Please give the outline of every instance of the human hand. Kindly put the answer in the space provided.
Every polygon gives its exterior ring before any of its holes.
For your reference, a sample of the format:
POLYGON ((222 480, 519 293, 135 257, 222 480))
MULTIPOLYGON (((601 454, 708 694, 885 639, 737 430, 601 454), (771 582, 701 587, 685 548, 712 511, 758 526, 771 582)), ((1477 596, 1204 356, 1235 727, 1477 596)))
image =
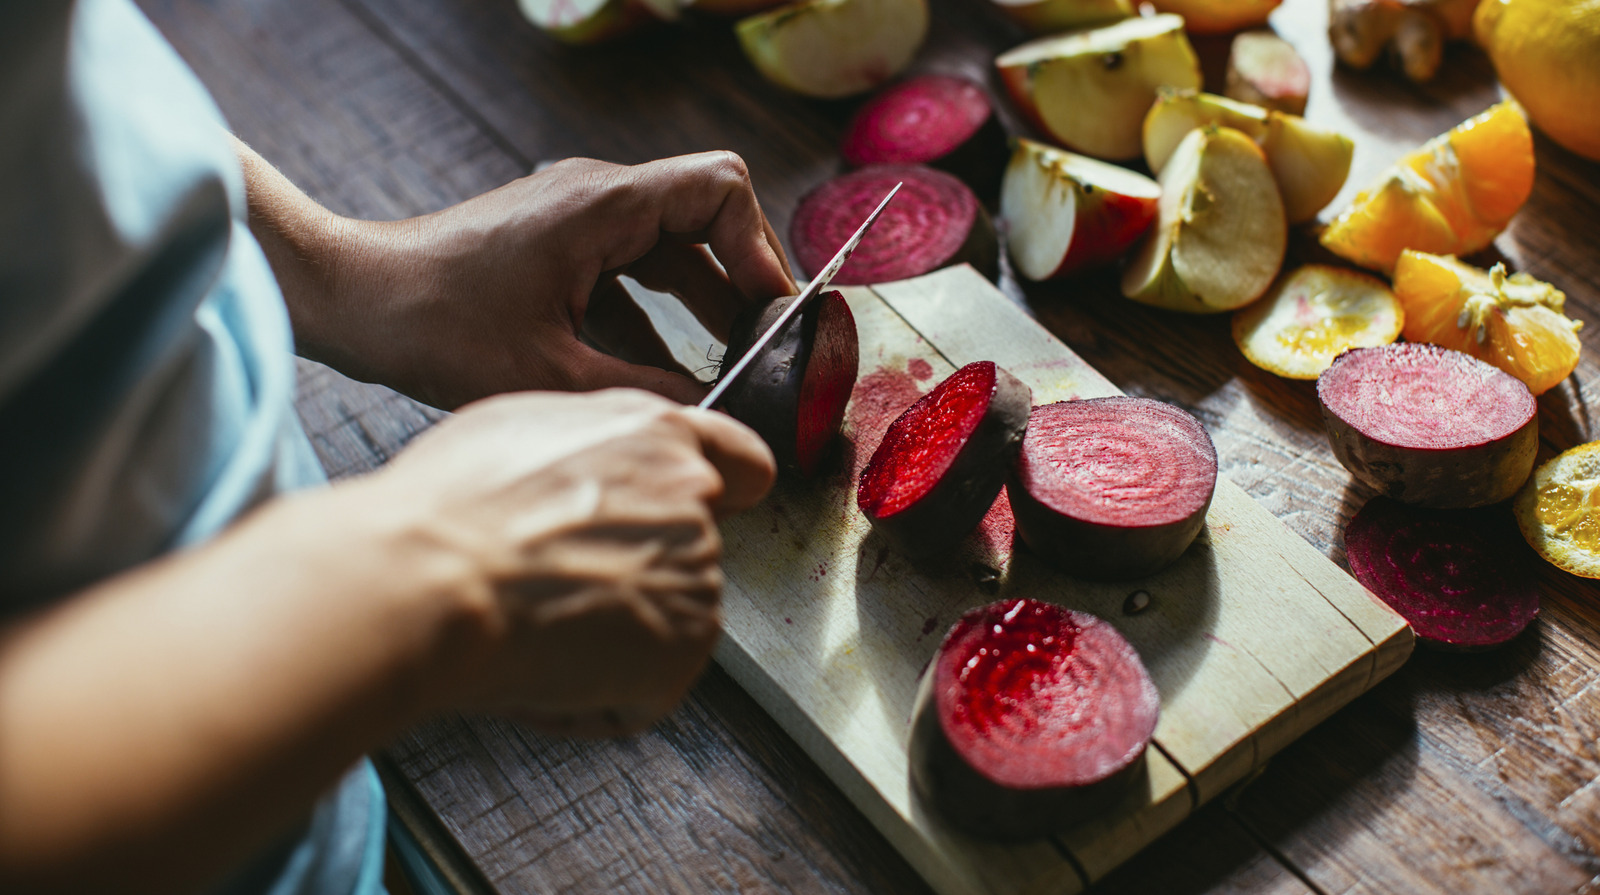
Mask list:
POLYGON ((284 286, 301 352, 360 379, 381 382, 435 406, 450 408, 499 392, 534 389, 583 391, 614 386, 641 387, 689 404, 703 396, 706 388, 680 372, 644 315, 615 278, 624 272, 651 289, 675 294, 711 333, 725 341, 733 318, 746 305, 797 291, 780 245, 756 200, 743 162, 731 152, 710 152, 628 167, 574 158, 442 211, 401 222, 363 222, 333 217, 309 201, 244 147, 240 148, 251 190, 252 224, 284 286), (580 342, 579 335, 640 363, 630 363, 580 342))

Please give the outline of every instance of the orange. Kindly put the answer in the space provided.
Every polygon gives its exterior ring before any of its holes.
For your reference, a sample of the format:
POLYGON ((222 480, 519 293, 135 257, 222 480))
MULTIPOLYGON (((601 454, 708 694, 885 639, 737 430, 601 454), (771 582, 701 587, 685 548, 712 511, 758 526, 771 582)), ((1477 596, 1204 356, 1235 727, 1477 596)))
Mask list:
POLYGON ((1600 441, 1573 447, 1538 468, 1514 499, 1513 510, 1524 538, 1544 559, 1571 573, 1590 578, 1600 578, 1600 441))
POLYGON ((1423 145, 1391 167, 1375 185, 1362 192, 1328 226, 1321 238, 1322 244, 1340 256, 1363 266, 1389 273, 1405 248, 1439 254, 1467 254, 1489 246, 1531 194, 1535 171, 1532 137, 1526 122, 1515 103, 1503 102, 1423 145))
POLYGON ((1316 379, 1340 353, 1352 348, 1377 346, 1392 343, 1402 330, 1404 311, 1386 284, 1367 274, 1320 264, 1305 265, 1282 277, 1262 299, 1236 312, 1232 322, 1233 339, 1250 362, 1276 375, 1293 379, 1316 379))
POLYGON ((1575 332, 1583 325, 1564 316, 1565 293, 1524 273, 1507 275, 1503 264, 1486 271, 1460 262, 1452 256, 1437 256, 1408 250, 1402 254, 1394 272, 1394 290, 1405 310, 1403 334, 1408 341, 1428 342, 1467 353, 1491 364, 1523 381, 1534 395, 1540 395, 1570 375, 1578 363, 1580 344, 1575 332))
POLYGON ((1600 0, 1485 0, 1477 7, 1474 22, 1477 39, 1489 56, 1507 90, 1522 103, 1533 123, 1558 143, 1577 154, 1600 162, 1600 62, 1600 0))

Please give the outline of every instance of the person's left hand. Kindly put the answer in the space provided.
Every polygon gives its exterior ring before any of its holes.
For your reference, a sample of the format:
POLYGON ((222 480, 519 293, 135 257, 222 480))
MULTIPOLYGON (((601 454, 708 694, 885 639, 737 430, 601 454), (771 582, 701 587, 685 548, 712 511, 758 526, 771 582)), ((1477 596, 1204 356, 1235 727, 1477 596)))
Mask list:
POLYGON ((240 146, 250 189, 252 225, 284 287, 300 352, 357 378, 381 383, 446 410, 494 393, 534 389, 581 391, 620 386, 640 387, 689 404, 703 396, 706 387, 680 372, 643 313, 615 278, 625 272, 647 287, 676 295, 710 332, 725 342, 734 316, 748 304, 797 291, 781 247, 757 202, 743 161, 730 152, 701 153, 628 167, 574 158, 442 211, 399 222, 361 222, 333 216, 309 201, 248 149, 240 146))

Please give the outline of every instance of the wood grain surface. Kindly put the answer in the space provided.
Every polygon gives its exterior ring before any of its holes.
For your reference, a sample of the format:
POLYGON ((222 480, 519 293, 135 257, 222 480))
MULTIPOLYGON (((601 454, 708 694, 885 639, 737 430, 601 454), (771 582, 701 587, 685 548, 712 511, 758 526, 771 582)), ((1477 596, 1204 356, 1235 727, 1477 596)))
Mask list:
MULTIPOLYGON (((606 47, 578 51, 554 44, 523 23, 509 0, 139 0, 210 88, 238 133, 315 197, 340 213, 391 219, 440 208, 521 175, 541 161, 580 153, 623 163, 714 147, 744 155, 764 205, 781 233, 797 197, 839 168, 833 146, 851 106, 786 96, 753 76, 723 22, 699 19, 606 47)), ((1539 564, 1544 613, 1528 634, 1494 654, 1417 653, 1395 676, 1282 752, 1261 775, 1205 809, 1096 888, 1114 893, 1575 892, 1596 890, 1600 856, 1600 587, 1539 564)), ((925 892, 922 882, 788 737, 723 672, 712 670, 668 723, 627 742, 578 743, 543 737, 503 720, 444 718, 401 739, 389 754, 500 892, 617 891, 925 892)), ((1123 391, 1172 401, 1194 412, 1214 435, 1224 473, 1330 559, 1345 562, 1338 532, 1371 492, 1353 483, 1329 452, 1309 385, 1282 381, 1247 364, 1231 344, 1225 320, 1176 317, 1122 301, 1110 274, 1008 292, 1123 391)), ((1573 315, 1589 321, 1578 375, 1540 398, 1542 456, 1595 437, 1600 339, 1600 168, 1538 137, 1539 174, 1532 198, 1489 253, 1565 289, 1573 315)), ((1358 146, 1346 198, 1398 155, 1498 98, 1489 63, 1471 47, 1451 47, 1438 80, 1420 89, 1384 72, 1357 74, 1333 67, 1324 35, 1325 0, 1288 0, 1272 22, 1309 59, 1314 75, 1308 118, 1348 129, 1358 146)), ((339 477, 375 468, 440 415, 379 388, 306 364, 300 410, 327 467, 339 477)), ((979 0, 934 0, 934 29, 916 67, 968 73, 998 88, 988 61, 1023 37, 979 0)), ((1199 43, 1213 80, 1223 45, 1199 43)), ((1295 258, 1319 257, 1305 236, 1291 241, 1295 258)))

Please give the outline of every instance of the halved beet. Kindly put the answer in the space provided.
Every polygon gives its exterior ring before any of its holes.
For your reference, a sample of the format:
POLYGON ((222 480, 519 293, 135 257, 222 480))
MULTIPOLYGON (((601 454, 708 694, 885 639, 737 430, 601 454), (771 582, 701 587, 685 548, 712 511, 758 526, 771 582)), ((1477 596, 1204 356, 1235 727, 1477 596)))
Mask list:
POLYGON ((922 555, 956 543, 979 524, 997 497, 1027 425, 1032 390, 993 362, 985 361, 966 365, 916 401, 892 423, 860 476, 857 504, 870 521, 903 551, 922 555))
POLYGON ((1317 380, 1317 392, 1335 456, 1355 477, 1395 499, 1424 506, 1467 507, 1496 503, 1511 497, 1531 473, 1537 449, 1537 405, 1527 386, 1512 376, 1466 354, 1430 344, 1404 343, 1346 351, 1317 380))
POLYGON ((905 184, 832 282, 838 285, 863 285, 907 279, 960 263, 969 263, 993 280, 998 277, 998 243, 991 219, 970 188, 953 175, 921 165, 879 165, 865 168, 823 183, 801 199, 791 222, 790 239, 798 265, 811 276, 820 271, 897 183, 905 184))
POLYGON ((954 826, 987 839, 1015 840, 1041 836, 1105 810, 1144 773, 1144 754, 1157 724, 1160 697, 1136 651, 1111 625, 1094 616, 1037 600, 1004 600, 966 613, 950 630, 920 684, 908 747, 913 788, 954 826))
POLYGON ((985 90, 968 79, 948 75, 932 74, 909 78, 882 90, 862 105, 847 126, 841 144, 841 155, 852 168, 878 164, 927 164, 949 172, 967 182, 981 196, 992 196, 997 190, 1008 156, 1006 137, 985 90))
POLYGON ((1018 461, 1007 490, 1020 536, 1037 555, 1075 576, 1114 581, 1150 575, 1177 560, 1203 527, 1218 475, 1217 454, 1208 433, 1195 418, 1176 406, 1145 398, 1118 396, 1050 404, 1033 409, 1018 461))
MULTIPOLYGON (((770 342, 722 398, 721 408, 759 433, 771 447, 780 465, 810 476, 814 472, 840 428, 858 372, 858 337, 850 307, 838 290, 820 294, 770 342)), ((735 363, 795 299, 786 296, 740 315, 735 321, 723 363, 725 368, 735 363)))
POLYGON ((1461 650, 1485 649, 1506 643, 1522 632, 1538 614, 1539 598, 1525 546, 1502 507, 1448 510, 1413 507, 1380 496, 1368 502, 1349 523, 1344 534, 1347 555, 1354 577, 1407 620, 1418 638, 1426 644, 1461 650))

